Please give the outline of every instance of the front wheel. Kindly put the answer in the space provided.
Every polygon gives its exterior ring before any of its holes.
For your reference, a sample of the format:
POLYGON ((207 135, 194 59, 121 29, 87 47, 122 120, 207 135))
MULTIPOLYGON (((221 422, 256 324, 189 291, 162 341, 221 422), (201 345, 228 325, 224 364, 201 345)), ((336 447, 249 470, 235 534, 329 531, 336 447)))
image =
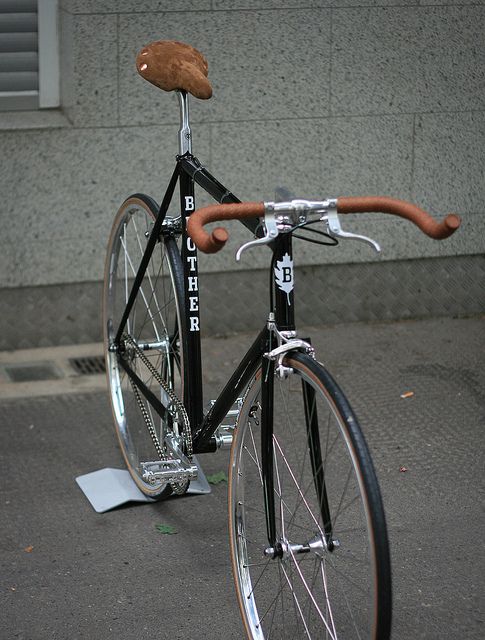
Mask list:
POLYGON ((263 491, 263 471, 261 460, 261 374, 257 375, 246 395, 240 414, 231 452, 229 498, 231 555, 238 599, 248 638, 266 638, 385 639, 390 637, 391 615, 391 572, 385 519, 378 485, 369 453, 355 415, 332 377, 322 366, 307 355, 294 352, 284 360, 285 377, 274 376, 272 451, 276 538, 271 545, 268 539, 263 491))

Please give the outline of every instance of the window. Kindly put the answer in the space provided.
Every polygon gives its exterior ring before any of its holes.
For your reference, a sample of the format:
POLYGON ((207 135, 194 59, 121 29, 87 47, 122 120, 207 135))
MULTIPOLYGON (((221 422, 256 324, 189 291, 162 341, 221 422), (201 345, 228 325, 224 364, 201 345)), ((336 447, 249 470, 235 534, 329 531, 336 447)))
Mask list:
POLYGON ((0 111, 17 110, 29 110, 59 106, 59 57, 57 0, 0 0, 0 111))

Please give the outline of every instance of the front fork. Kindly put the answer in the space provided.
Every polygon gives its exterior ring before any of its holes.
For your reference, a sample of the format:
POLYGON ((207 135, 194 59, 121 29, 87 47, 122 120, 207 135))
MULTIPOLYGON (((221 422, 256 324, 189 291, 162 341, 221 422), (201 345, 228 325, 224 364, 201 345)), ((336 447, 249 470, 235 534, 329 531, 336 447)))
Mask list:
POLYGON ((261 448, 262 470, 263 489, 266 520, 267 536, 270 547, 276 548, 276 536, 274 488, 274 464, 273 441, 273 412, 274 378, 275 363, 267 357, 263 357, 262 368, 261 413, 261 448))
MULTIPOLYGON (((312 352, 309 342, 290 338, 286 344, 281 344, 277 347, 264 354, 262 363, 261 416, 261 448, 262 476, 267 538, 273 557, 278 557, 282 555, 282 548, 281 541, 277 539, 275 508, 273 421, 274 417, 274 383, 276 374, 282 376, 294 375, 291 369, 283 365, 283 357, 292 350, 312 352)), ((325 546, 329 551, 333 550, 333 537, 329 503, 325 480, 325 472, 322 457, 315 392, 312 386, 301 379, 305 419, 305 433, 300 435, 306 438, 314 483, 325 536, 325 546)), ((274 335, 270 328, 268 341, 274 335)))

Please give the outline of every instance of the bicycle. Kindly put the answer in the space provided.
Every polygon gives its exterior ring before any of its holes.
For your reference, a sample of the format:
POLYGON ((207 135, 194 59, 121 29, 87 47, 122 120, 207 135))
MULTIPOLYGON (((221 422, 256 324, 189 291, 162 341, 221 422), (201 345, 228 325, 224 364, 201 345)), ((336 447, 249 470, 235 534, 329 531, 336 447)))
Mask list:
POLYGON ((248 638, 389 638, 391 626, 391 568, 383 504, 371 458, 356 417, 338 384, 319 361, 309 340, 300 338, 296 331, 292 239, 297 237, 325 245, 336 245, 340 239, 355 239, 379 249, 375 240, 341 230, 340 213, 379 211, 409 218, 431 237, 446 238, 458 228, 461 220, 452 214, 439 223, 412 204, 388 198, 331 198, 320 201, 295 200, 272 203, 242 203, 192 155, 188 94, 207 99, 210 95, 205 57, 187 44, 160 41, 146 46, 137 57, 138 72, 161 89, 177 91, 180 109, 179 154, 161 205, 142 193, 129 196, 114 219, 106 261, 103 314, 107 374, 116 430, 128 469, 139 488, 154 500, 185 492, 199 471, 192 456, 231 447, 229 474, 229 521, 231 556, 237 596, 248 638), (212 253, 222 248, 229 234, 220 226, 207 234, 204 224, 225 219, 239 219, 255 236, 238 250, 237 259, 249 248, 268 245, 272 251, 268 319, 216 400, 203 412, 197 249, 212 253), (221 203, 195 211, 195 184, 221 203), (167 213, 178 182, 180 191, 180 208, 174 216, 167 213))

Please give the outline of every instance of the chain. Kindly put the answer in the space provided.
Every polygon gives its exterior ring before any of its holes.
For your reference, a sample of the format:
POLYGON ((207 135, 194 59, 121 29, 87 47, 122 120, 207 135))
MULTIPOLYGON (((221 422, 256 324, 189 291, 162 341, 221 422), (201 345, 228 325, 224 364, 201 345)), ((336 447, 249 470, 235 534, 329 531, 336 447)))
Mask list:
MULTIPOLYGON (((122 338, 134 350, 136 354, 169 397, 171 402, 171 410, 174 409, 182 425, 183 439, 186 449, 186 454, 189 460, 192 461, 193 450, 192 437, 188 416, 184 406, 167 383, 138 346, 130 335, 123 333, 122 338)), ((145 407, 139 395, 138 389, 135 394, 147 426, 160 458, 164 460, 164 455, 157 436, 145 407)), ((132 381, 133 389, 135 387, 132 381)))
POLYGON ((154 427, 148 412, 141 398, 138 390, 135 384, 131 378, 129 378, 130 383, 134 394, 138 404, 146 425, 160 460, 167 459, 162 449, 154 427))

